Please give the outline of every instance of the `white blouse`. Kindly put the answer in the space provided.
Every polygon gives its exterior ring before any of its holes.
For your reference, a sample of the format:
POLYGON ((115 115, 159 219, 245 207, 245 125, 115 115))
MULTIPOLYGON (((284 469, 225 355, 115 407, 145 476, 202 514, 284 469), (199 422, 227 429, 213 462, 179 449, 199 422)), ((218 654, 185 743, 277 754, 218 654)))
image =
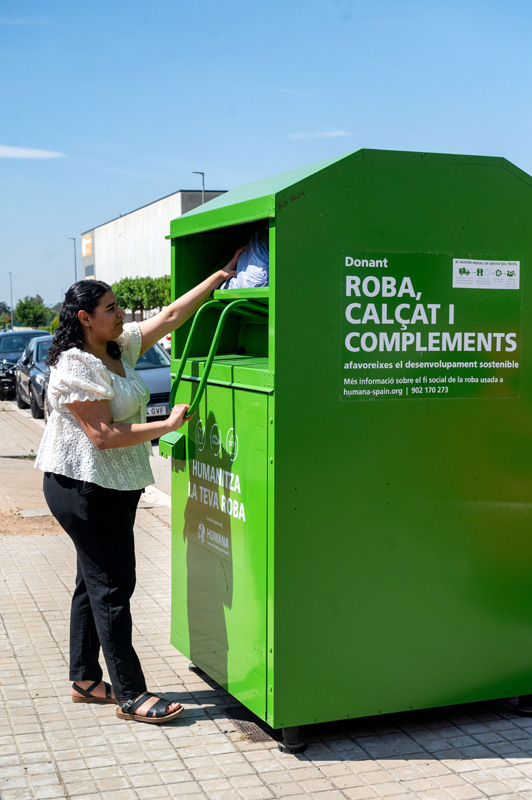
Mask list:
POLYGON ((52 410, 48 420, 35 463, 36 468, 82 481, 91 482, 106 488, 121 490, 142 489, 154 482, 148 456, 153 454, 150 442, 125 447, 100 450, 93 444, 79 423, 65 406, 76 401, 109 400, 111 413, 115 422, 137 423, 146 421, 146 404, 149 399, 149 389, 134 368, 140 353, 142 337, 138 323, 124 324, 123 332, 117 340, 122 349, 121 359, 125 372, 125 378, 110 372, 98 358, 77 348, 72 348, 62 353, 55 366, 51 368, 48 389, 48 399, 52 410))

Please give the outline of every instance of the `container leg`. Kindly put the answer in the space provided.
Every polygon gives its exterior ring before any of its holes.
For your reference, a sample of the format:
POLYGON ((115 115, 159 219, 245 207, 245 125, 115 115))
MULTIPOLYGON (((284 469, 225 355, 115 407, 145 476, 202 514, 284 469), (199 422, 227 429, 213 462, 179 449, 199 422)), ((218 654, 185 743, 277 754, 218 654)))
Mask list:
POLYGON ((519 715, 524 716, 532 717, 532 694, 527 695, 523 695, 518 697, 518 703, 515 710, 519 715))
POLYGON ((300 727, 287 727, 282 729, 282 739, 278 744, 278 748, 281 752, 291 754, 296 754, 304 752, 307 747, 307 743, 302 739, 300 727))
POLYGON ((189 671, 191 671, 198 674, 204 674, 203 670, 197 666, 197 665, 192 662, 190 662, 188 666, 189 671))

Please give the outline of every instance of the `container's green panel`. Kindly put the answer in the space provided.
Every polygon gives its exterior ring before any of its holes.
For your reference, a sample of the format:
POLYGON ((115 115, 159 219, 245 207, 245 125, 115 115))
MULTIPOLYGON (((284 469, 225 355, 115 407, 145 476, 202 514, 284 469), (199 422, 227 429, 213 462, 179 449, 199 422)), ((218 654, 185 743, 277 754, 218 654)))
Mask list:
MULTIPOLYGON (((211 272, 251 231, 248 222, 268 217, 270 236, 269 318, 254 331, 236 314, 228 322, 197 417, 188 427, 186 460, 173 462, 173 643, 258 715, 277 728, 431 706, 532 693, 532 291, 532 179, 501 158, 362 151, 236 191, 172 224, 175 294, 181 294, 211 272), (228 456, 197 452, 195 425, 201 418, 209 443, 212 424, 239 432, 239 455, 229 472, 238 476, 246 520, 230 518, 230 558, 197 540, 206 517, 228 523, 211 513, 212 486, 205 478, 190 498, 191 470, 213 467, 228 456)), ((188 402, 195 395, 219 312, 206 317, 186 367, 177 402, 188 402)), ((175 337, 173 369, 178 363, 187 330, 185 325, 175 337)))
MULTIPOLYGON (((267 395, 208 385, 197 415, 186 426, 186 459, 172 462, 172 585, 171 642, 183 653, 260 717, 266 716, 266 571, 267 483, 267 395)), ((190 402, 195 390, 195 384, 183 380, 176 402, 190 402)))
MULTIPOLYGON (((304 187, 304 197, 277 213, 275 433, 275 691, 272 723, 277 727, 532 692, 532 351, 531 238, 532 194, 531 180, 500 160, 444 157, 427 159, 410 154, 356 154, 331 168, 316 187, 304 187), (345 330, 344 253, 397 254, 402 273, 393 270, 393 255, 386 275, 408 276, 408 253, 432 266, 434 254, 458 258, 521 259, 521 287, 512 304, 515 328, 521 332, 519 396, 508 398, 480 394, 457 399, 443 395, 384 397, 342 402, 339 391, 345 330)), ((472 289, 458 296, 456 312, 470 295, 490 310, 497 296, 493 289, 472 289)), ((421 302, 431 302, 431 281, 452 291, 450 266, 445 274, 420 275, 429 294, 421 302)), ((359 363, 406 359, 409 353, 370 353, 352 355, 359 363)), ((465 353, 452 353, 451 359, 467 358, 465 353)))

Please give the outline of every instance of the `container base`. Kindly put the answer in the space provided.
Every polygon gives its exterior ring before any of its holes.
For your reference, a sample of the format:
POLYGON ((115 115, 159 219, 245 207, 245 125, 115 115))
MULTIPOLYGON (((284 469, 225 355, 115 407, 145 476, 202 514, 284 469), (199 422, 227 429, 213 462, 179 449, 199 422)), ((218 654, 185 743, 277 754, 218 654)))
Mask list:
POLYGON ((518 697, 518 702, 515 708, 516 713, 522 716, 532 717, 532 695, 524 695, 518 697))
POLYGON ((301 733, 302 729, 299 727, 288 727, 286 728, 282 728, 282 740, 278 742, 278 747, 279 751, 289 754, 296 754, 304 752, 307 747, 307 742, 302 739, 301 733))

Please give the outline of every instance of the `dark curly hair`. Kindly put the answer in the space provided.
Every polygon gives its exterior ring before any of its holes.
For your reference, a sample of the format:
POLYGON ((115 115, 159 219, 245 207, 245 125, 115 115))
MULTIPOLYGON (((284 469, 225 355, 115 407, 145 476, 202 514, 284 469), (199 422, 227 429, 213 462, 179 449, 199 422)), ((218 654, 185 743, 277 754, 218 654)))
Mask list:
MULTIPOLYGON (((111 287, 103 281, 91 280, 81 280, 71 286, 66 293, 63 306, 60 313, 59 324, 46 358, 46 364, 51 367, 56 364, 62 352, 74 348, 84 349, 82 331, 82 326, 78 318, 78 313, 81 309, 92 315, 101 298, 111 287)), ((115 341, 108 341, 107 346, 107 352, 113 359, 120 359, 121 349, 115 341)))

